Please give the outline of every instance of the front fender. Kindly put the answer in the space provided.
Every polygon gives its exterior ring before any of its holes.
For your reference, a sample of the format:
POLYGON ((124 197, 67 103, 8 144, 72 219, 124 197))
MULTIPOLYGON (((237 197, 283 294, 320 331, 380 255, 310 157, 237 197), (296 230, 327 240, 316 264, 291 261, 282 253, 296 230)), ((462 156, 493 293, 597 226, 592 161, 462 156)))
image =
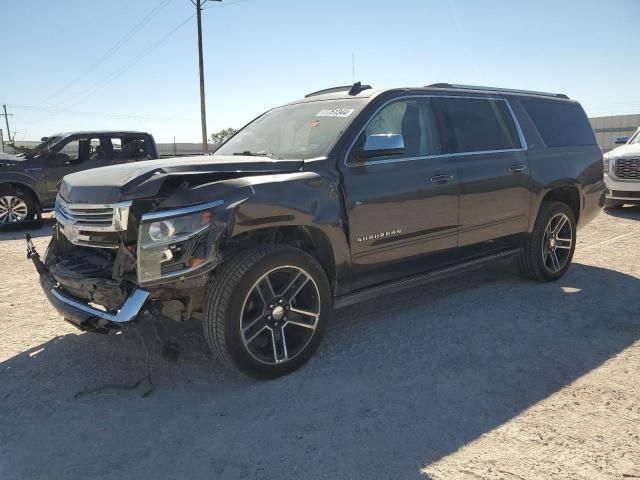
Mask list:
POLYGON ((335 181, 313 172, 294 172, 279 174, 251 176, 220 181, 198 186, 177 192, 165 201, 164 205, 192 204, 196 199, 209 201, 220 200, 225 202, 214 210, 215 216, 227 225, 226 234, 227 238, 232 238, 245 233, 265 228, 290 226, 315 228, 325 236, 331 247, 335 265, 336 294, 341 294, 347 291, 350 284, 350 256, 338 187, 335 181))
POLYGON ((34 177, 25 173, 13 171, 8 172, 0 170, 0 186, 9 183, 24 186, 35 194, 38 202, 42 205, 42 189, 38 187, 44 183, 44 174, 42 170, 40 170, 40 179, 34 177))

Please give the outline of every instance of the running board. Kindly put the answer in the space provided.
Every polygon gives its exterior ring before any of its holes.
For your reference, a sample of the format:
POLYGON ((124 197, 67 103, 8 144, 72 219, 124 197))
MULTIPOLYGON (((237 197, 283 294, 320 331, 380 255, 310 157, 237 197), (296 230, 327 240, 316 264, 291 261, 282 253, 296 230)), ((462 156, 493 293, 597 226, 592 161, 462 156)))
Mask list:
POLYGON ((349 294, 334 298, 334 309, 338 309, 358 303, 373 298, 393 293, 425 284, 477 268, 494 261, 511 257, 516 256, 521 252, 520 248, 507 251, 476 259, 429 273, 400 280, 368 288, 349 294))

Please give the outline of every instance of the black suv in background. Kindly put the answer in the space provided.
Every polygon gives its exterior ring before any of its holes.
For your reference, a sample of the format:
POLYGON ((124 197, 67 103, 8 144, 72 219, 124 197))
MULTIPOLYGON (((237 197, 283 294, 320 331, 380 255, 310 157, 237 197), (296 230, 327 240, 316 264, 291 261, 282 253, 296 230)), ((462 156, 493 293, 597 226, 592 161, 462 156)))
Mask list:
POLYGON ((210 157, 159 160, 77 173, 63 178, 58 198, 53 238, 43 263, 28 241, 28 252, 40 274, 44 292, 64 318, 83 329, 104 332, 146 317, 166 316, 175 320, 201 319, 208 344, 223 363, 259 377, 275 377, 292 371, 308 360, 318 346, 334 308, 420 284, 501 258, 516 257, 524 276, 540 281, 555 281, 568 270, 574 252, 577 227, 596 217, 604 202, 602 154, 582 107, 565 95, 440 84, 427 87, 375 90, 359 84, 311 93, 306 98, 266 112, 226 142, 210 157))
POLYGON ((146 133, 126 131, 88 131, 83 132, 63 133, 43 138, 41 144, 18 155, 0 154, 0 226, 33 219, 37 210, 51 210, 54 206, 58 183, 65 175, 84 170, 115 164, 158 158, 155 141, 152 136, 146 133))

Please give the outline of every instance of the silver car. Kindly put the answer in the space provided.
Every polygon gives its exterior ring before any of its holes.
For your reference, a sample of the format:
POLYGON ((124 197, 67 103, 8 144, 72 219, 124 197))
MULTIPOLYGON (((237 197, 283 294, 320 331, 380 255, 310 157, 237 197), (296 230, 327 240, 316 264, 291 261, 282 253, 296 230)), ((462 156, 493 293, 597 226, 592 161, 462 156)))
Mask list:
POLYGON ((640 205, 640 127, 630 138, 626 137, 620 137, 616 139, 616 143, 622 145, 612 150, 604 155, 604 179, 606 187, 606 208, 617 208, 627 204, 640 205))

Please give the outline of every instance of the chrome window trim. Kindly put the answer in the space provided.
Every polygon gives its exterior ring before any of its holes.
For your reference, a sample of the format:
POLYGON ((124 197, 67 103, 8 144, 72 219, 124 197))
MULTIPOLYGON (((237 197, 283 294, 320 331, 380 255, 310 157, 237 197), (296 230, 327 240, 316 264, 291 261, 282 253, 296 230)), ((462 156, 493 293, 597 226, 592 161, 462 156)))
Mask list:
POLYGON ((431 159, 486 154, 526 151, 528 148, 524 134, 512 108, 508 99, 491 96, 491 97, 484 96, 480 97, 476 96, 447 95, 417 94, 390 99, 383 104, 373 113, 365 124, 356 135, 348 150, 343 162, 346 167, 361 167, 367 165, 431 159), (430 155, 398 158, 384 158, 380 160, 371 160, 357 163, 349 162, 349 158, 358 139, 366 129, 375 116, 384 108, 392 103, 409 99, 419 99, 422 98, 443 98, 464 99, 501 101, 505 102, 509 111, 517 132, 521 148, 509 149, 480 151, 430 155))
POLYGON ((188 214, 216 207, 222 205, 224 202, 221 200, 217 200, 217 201, 177 209, 154 212, 147 213, 142 215, 141 222, 146 222, 166 218, 188 214))

